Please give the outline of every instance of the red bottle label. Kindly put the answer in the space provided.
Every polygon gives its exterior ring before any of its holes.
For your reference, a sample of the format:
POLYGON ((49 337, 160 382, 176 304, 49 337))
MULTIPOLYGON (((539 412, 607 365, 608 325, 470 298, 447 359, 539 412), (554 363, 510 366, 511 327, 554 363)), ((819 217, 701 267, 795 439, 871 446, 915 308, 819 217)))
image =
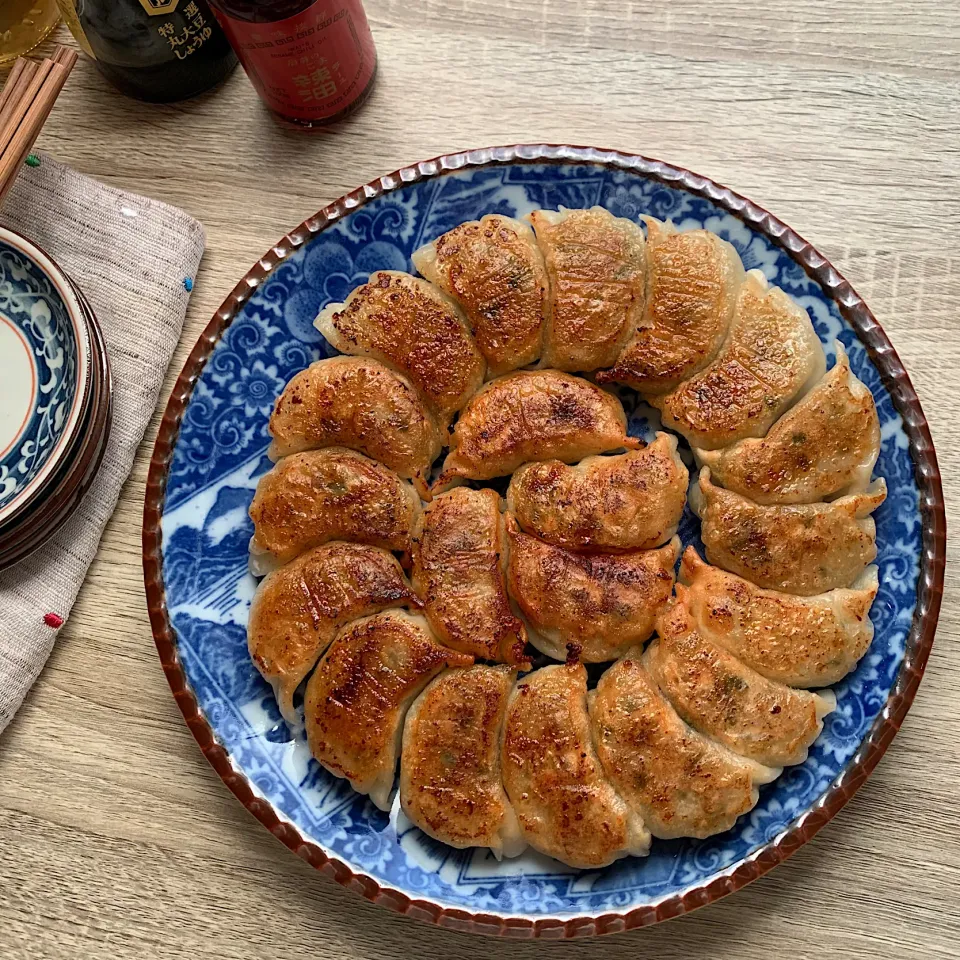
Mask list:
POLYGON ((361 0, 318 0, 304 11, 286 19, 267 23, 253 23, 236 19, 217 10, 217 16, 251 81, 266 104, 280 116, 303 121, 327 120, 347 108, 367 87, 375 69, 376 55, 372 36, 366 19, 361 0))

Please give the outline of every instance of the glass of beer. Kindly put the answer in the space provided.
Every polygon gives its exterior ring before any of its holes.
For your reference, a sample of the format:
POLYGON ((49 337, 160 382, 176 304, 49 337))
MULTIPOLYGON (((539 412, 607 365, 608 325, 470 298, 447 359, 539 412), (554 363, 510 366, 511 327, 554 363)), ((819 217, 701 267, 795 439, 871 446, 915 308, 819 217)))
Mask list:
POLYGON ((0 0, 0 64, 10 61, 26 53, 36 46, 53 30, 60 18, 56 0, 0 0))

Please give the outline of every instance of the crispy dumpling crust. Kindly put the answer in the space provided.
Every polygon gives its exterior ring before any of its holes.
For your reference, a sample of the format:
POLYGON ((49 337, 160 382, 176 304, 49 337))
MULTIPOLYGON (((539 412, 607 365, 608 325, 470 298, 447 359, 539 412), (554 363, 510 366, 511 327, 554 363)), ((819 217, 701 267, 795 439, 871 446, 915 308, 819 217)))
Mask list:
POLYGON ((839 588, 817 596, 802 598, 776 591, 764 590, 739 577, 704 563, 693 547, 688 547, 681 562, 680 579, 687 587, 687 604, 694 624, 702 635, 727 649, 739 659, 765 677, 792 686, 806 688, 829 686, 850 673, 871 644, 874 630, 868 613, 878 590, 878 572, 875 566, 868 567, 851 589, 839 588))
POLYGON ((354 451, 343 448, 328 448, 295 454, 284 458, 260 479, 249 512, 254 524, 254 533, 250 544, 252 573, 261 575, 310 548, 332 540, 349 540, 407 553, 410 549, 412 534, 421 512, 420 500, 412 486, 382 465, 354 451))
POLYGON ((536 361, 541 352, 547 280, 543 259, 531 229, 524 223, 503 215, 486 215, 481 220, 462 223, 412 255, 413 264, 421 274, 458 302, 472 328, 479 349, 488 363, 487 377, 493 378, 536 361))
POLYGON ((552 460, 524 465, 513 474, 507 493, 507 505, 523 529, 554 545, 574 550, 602 550, 611 552, 654 548, 675 535, 686 501, 689 472, 678 455, 676 436, 659 432, 652 444, 620 455, 587 457, 574 467, 552 460))
POLYGON ((485 365, 466 321, 458 307, 448 298, 426 281, 401 272, 381 271, 373 274, 368 282, 352 291, 344 303, 329 304, 317 317, 315 325, 334 348, 345 354, 368 356, 387 364, 408 378, 420 392, 441 424, 446 427, 452 416, 481 385, 484 377, 485 365))
POLYGON ((611 369, 598 372, 598 383, 622 382, 646 394, 658 394, 671 389, 706 366, 718 352, 730 325, 739 289, 744 279, 743 267, 735 248, 715 234, 705 230, 677 231, 673 225, 644 216, 647 227, 647 275, 645 307, 638 326, 611 369))
POLYGON ((563 660, 570 645, 577 647, 581 661, 595 664, 616 659, 626 649, 650 638, 658 612, 671 596, 674 583, 674 566, 681 550, 678 537, 659 549, 616 554, 571 552, 521 532, 512 517, 507 518, 510 541, 508 584, 510 594, 527 622, 531 642, 545 655, 563 660))
POLYGON ((836 699, 826 686, 853 670, 873 639, 869 611, 878 590, 874 512, 887 496, 884 480, 869 483, 881 441, 876 405, 839 344, 830 373, 808 313, 755 270, 747 274, 733 245, 706 229, 684 231, 644 216, 647 230, 598 208, 532 212, 529 225, 496 213, 463 223, 413 253, 422 278, 384 270, 320 313, 314 324, 341 356, 318 361, 289 380, 270 417, 272 469, 261 478, 252 503, 251 571, 267 575, 252 600, 248 629, 249 651, 289 723, 298 723, 292 696, 307 676, 303 716, 309 747, 321 765, 386 811, 400 761, 400 805, 410 820, 439 842, 511 856, 529 846, 576 869, 598 869, 628 855, 647 855, 651 836, 705 838, 728 829, 758 802, 757 786, 805 759, 836 699), (709 564, 688 548, 674 583, 688 472, 673 434, 661 432, 649 446, 628 435, 626 411, 607 383, 626 383, 660 411, 663 426, 686 436, 702 472, 690 493, 709 564), (564 664, 539 668, 518 681, 528 632, 535 647, 564 664), (510 476, 505 516, 498 492, 467 485, 510 476), (589 694, 585 665, 617 659, 589 694), (428 487, 432 463, 449 446, 439 479, 428 487))
POLYGON ((477 664, 468 668, 447 670, 431 682, 410 708, 405 724, 400 769, 400 797, 402 809, 409 819, 431 837, 456 848, 489 847, 497 858, 516 856, 527 846, 502 784, 500 748, 506 704, 516 678, 515 668, 477 664))
POLYGON ((439 639, 451 648, 483 658, 517 665, 525 662, 526 633, 520 620, 513 614, 507 594, 504 572, 507 548, 499 497, 495 490, 458 487, 435 498, 425 510, 414 541, 412 582, 425 603, 425 613, 439 639))
POLYGON ((622 405, 617 398, 586 380, 558 371, 518 371, 489 383, 473 397, 461 413, 453 432, 451 448, 435 487, 440 489, 459 478, 483 480, 510 474, 525 462, 553 459, 574 462, 591 455, 623 448, 636 449, 640 444, 626 433, 626 418, 622 405))
POLYGON ((824 374, 826 356, 806 311, 777 287, 769 287, 762 274, 751 270, 740 289, 733 324, 718 356, 704 369, 666 395, 652 397, 650 402, 660 410, 664 427, 680 432, 695 446, 706 449, 724 447, 748 437, 762 437, 793 400, 824 374))
POLYGON ((251 603, 248 625, 248 647, 255 666, 274 689, 281 713, 290 724, 299 724, 299 719, 292 702, 294 692, 332 640, 337 630, 350 621, 390 607, 419 608, 420 604, 395 557, 383 549, 366 545, 337 541, 316 547, 271 573, 261 582, 251 603))
POLYGON ((691 491, 691 503, 701 518, 701 535, 709 562, 749 580, 758 586, 808 597, 840 587, 848 587, 876 557, 875 524, 870 514, 886 499, 886 486, 882 478, 863 494, 847 496, 831 502, 801 505, 763 506, 712 484, 708 467, 700 472, 698 488, 691 491))
POLYGON ((388 810, 406 711, 419 693, 446 666, 470 666, 473 658, 447 649, 437 642, 423 616, 392 610, 352 622, 338 633, 308 682, 304 704, 307 739, 314 757, 334 775, 349 780, 356 791, 368 795, 380 809, 388 810))
POLYGON ((593 746, 587 707, 587 674, 581 663, 546 666, 519 680, 510 697, 504 727, 502 761, 504 785, 528 843, 541 852, 571 866, 586 869, 603 867, 626 855, 647 855, 650 836, 639 817, 632 813, 607 780, 593 746))
POLYGON ((702 637, 695 627, 686 604, 686 587, 677 585, 677 601, 660 619, 657 628, 659 638, 648 646, 643 656, 643 665, 682 719, 700 732, 718 741, 737 753, 764 765, 776 767, 801 763, 806 759, 808 749, 822 729, 822 718, 835 707, 835 699, 829 690, 820 695, 792 688, 766 679, 742 663, 725 649, 702 637))
POLYGON ((291 379, 276 403, 269 426, 273 439, 268 454, 275 460, 293 453, 333 446, 348 447, 379 461, 402 477, 414 481, 420 492, 425 492, 431 464, 438 456, 447 438, 447 431, 439 427, 428 412, 420 396, 407 379, 377 361, 358 357, 338 356, 317 361, 291 379))
POLYGON ((537 242, 543 254, 549 282, 542 366, 567 371, 590 371, 613 364, 640 318, 644 302, 645 274, 645 241, 642 229, 630 220, 615 217, 601 206, 585 210, 533 211, 528 217, 534 228, 537 242))
POLYGON ((748 439, 722 450, 694 450, 699 463, 709 467, 714 478, 724 487, 761 504, 815 503, 841 494, 860 492, 867 487, 880 450, 881 440, 879 419, 872 393, 851 371, 848 357, 841 343, 836 341, 837 363, 810 392, 776 422, 764 439, 748 439))
POLYGON ((598 754, 605 771, 619 794, 642 818, 654 836, 663 839, 690 837, 703 839, 731 828, 740 815, 755 807, 758 797, 757 784, 769 782, 781 772, 778 768, 766 767, 741 757, 689 727, 671 707, 641 663, 642 651, 638 646, 604 672, 590 698, 590 714, 598 754))

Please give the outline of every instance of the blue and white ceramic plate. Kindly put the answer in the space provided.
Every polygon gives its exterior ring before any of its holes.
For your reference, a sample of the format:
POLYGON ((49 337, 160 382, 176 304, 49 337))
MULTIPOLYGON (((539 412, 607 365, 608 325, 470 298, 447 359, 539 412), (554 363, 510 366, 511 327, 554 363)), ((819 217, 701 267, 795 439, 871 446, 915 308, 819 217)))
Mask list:
POLYGON ((0 228, 0 525, 11 519, 40 495, 79 430, 90 386, 91 352, 89 333, 83 313, 66 277, 45 253, 16 233, 0 228))
MULTIPOLYGON (((832 266, 795 233, 755 205, 702 177, 650 160, 584 148, 533 146, 483 150, 430 161, 380 179, 326 208, 275 246, 237 287, 203 334, 177 383, 162 425, 151 468, 144 520, 145 578, 156 642, 179 705, 208 758, 238 797, 279 839, 313 865, 379 903, 447 926, 523 936, 573 936, 625 929, 677 915, 735 890, 785 858, 837 812, 873 768, 911 702, 932 642, 942 585, 945 526, 936 458, 918 401, 895 353, 865 305, 832 266), (312 761, 302 734, 289 731, 247 653, 246 622, 255 583, 247 571, 248 509, 258 479, 269 466, 267 422, 275 398, 291 375, 332 350, 311 325, 320 307, 345 295, 377 269, 411 270, 411 251, 454 225, 492 211, 518 217, 537 207, 588 207, 597 203, 631 220, 645 213, 687 227, 706 227, 734 243, 747 268, 757 268, 807 308, 829 355, 837 337, 846 345, 854 371, 875 393, 884 438, 876 473, 886 478, 890 495, 876 514, 881 588, 872 610, 876 639, 856 671, 836 687, 838 705, 806 761, 763 790, 759 804, 730 831, 705 841, 655 842, 649 858, 622 860, 601 871, 577 871, 532 853, 499 863, 485 851, 456 851, 430 840, 400 817, 389 817, 312 761)), ((650 431, 649 411, 625 390, 632 434, 650 431)), ((698 523, 688 512, 681 530, 685 542, 697 542, 698 523)))

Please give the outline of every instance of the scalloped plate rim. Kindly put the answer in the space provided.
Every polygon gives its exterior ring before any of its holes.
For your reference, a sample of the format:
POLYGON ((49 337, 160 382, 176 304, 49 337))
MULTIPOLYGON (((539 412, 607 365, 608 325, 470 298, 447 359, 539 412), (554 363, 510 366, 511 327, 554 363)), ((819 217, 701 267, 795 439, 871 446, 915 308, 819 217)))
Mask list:
POLYGON ((150 620, 158 652, 177 704, 208 761, 247 809, 290 849, 320 871, 372 901, 417 918, 455 929, 517 937, 569 938, 631 929, 675 917, 717 900, 769 871, 811 838, 851 799, 884 753, 911 705, 932 647, 942 596, 946 538, 944 502, 935 451, 916 393, 892 345, 864 302, 824 255, 777 218, 748 199, 699 174, 642 155, 570 145, 522 144, 463 151, 414 164, 373 180, 321 209, 271 247, 229 294, 200 335, 173 388, 158 433, 148 475, 143 522, 143 561, 150 620), (527 915, 478 913, 411 896, 397 887, 362 874, 301 836, 298 829, 255 792, 244 774, 237 769, 200 710, 183 671, 167 610, 163 583, 160 525, 168 467, 179 431, 179 422, 209 355, 243 305, 277 266, 312 237, 374 198, 411 183, 461 169, 529 162, 595 164, 636 172, 711 200, 786 250, 825 291, 863 344, 904 424, 920 498, 922 528, 917 600, 904 657, 885 703, 856 750, 824 793, 776 836, 705 883, 697 883, 642 906, 590 916, 563 914, 532 919, 527 915))

